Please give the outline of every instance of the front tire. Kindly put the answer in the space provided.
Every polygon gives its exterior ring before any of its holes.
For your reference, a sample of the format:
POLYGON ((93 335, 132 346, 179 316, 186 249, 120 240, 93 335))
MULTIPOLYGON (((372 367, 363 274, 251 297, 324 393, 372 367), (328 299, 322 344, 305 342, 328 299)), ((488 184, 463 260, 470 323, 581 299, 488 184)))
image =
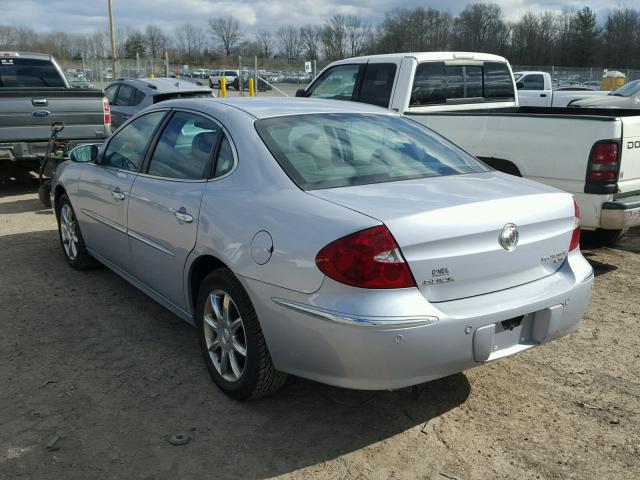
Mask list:
POLYGON ((225 268, 213 271, 203 281, 199 291, 196 316, 201 347, 206 366, 214 382, 225 394, 236 400, 246 400, 270 395, 281 387, 288 376, 274 368, 255 310, 248 295, 240 283, 230 270, 225 268))
POLYGON ((63 194, 56 203, 57 210, 58 230, 63 253, 68 264, 73 268, 77 270, 87 270, 99 266, 99 264, 87 251, 74 210, 67 196, 63 194))

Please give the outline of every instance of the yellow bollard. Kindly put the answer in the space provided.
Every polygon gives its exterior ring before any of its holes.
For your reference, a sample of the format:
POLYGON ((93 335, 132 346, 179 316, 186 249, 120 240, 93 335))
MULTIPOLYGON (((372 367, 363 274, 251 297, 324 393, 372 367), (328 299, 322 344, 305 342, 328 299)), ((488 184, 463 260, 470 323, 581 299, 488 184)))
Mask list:
POLYGON ((255 96, 254 79, 255 78, 250 78, 249 81, 249 95, 250 97, 254 97, 255 96))
POLYGON ((220 87, 220 96, 222 97, 226 97, 227 90, 226 87, 226 81, 225 77, 221 77, 219 81, 220 87))

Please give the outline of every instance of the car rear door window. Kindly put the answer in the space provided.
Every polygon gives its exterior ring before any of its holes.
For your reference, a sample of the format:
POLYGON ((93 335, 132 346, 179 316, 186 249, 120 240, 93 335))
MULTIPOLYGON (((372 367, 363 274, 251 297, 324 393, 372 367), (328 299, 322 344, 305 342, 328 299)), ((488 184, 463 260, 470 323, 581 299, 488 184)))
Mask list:
POLYGON ((104 166, 108 166, 130 171, 137 171, 144 158, 146 148, 156 129, 162 120, 166 112, 162 111, 147 114, 136 119, 116 133, 110 141, 100 164, 104 166))
POLYGON ((338 65, 326 71, 321 76, 309 89, 307 96, 321 98, 326 98, 344 100, 352 100, 356 84, 357 77, 362 65, 358 64, 350 64, 346 65, 338 65))
POLYGON ((134 89, 134 88, 128 85, 121 85, 116 97, 115 102, 115 106, 128 106, 130 102, 134 89))
POLYGON ((365 71, 358 101, 361 102, 380 106, 384 107, 388 107, 394 82, 397 66, 393 63, 381 63, 379 64, 368 64, 365 71))
POLYGON ((195 114, 184 112, 176 112, 169 121, 161 134, 150 161, 147 174, 161 177, 188 180, 208 179, 214 150, 221 132, 221 127, 213 121, 195 114))

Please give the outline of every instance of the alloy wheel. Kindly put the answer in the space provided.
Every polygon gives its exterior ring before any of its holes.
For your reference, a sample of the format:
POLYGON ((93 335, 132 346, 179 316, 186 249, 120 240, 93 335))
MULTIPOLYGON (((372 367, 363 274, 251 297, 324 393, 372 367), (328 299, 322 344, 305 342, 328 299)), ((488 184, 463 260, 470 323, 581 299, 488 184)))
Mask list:
POLYGON ((236 382, 240 380, 246 369, 247 346, 244 325, 239 310, 230 295, 222 290, 214 290, 207 297, 204 310, 204 331, 206 344, 209 355, 215 368, 222 378, 229 382, 236 382))
POLYGON ((63 246, 66 254, 71 261, 75 260, 78 255, 78 242, 79 244, 77 222, 75 216, 71 207, 65 203, 62 207, 60 213, 61 218, 60 221, 60 228, 63 246))

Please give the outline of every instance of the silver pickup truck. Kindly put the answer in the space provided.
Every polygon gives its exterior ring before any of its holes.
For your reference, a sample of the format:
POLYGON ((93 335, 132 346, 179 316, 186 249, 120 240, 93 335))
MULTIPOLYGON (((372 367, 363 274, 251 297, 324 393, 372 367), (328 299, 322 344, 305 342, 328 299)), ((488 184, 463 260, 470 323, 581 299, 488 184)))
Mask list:
POLYGON ((110 107, 101 90, 71 89, 60 68, 50 55, 29 53, 5 52, 0 51, 0 161, 10 161, 36 164, 44 154, 51 131, 51 125, 56 122, 64 122, 64 129, 61 133, 59 139, 76 143, 102 143, 111 133, 110 107))

